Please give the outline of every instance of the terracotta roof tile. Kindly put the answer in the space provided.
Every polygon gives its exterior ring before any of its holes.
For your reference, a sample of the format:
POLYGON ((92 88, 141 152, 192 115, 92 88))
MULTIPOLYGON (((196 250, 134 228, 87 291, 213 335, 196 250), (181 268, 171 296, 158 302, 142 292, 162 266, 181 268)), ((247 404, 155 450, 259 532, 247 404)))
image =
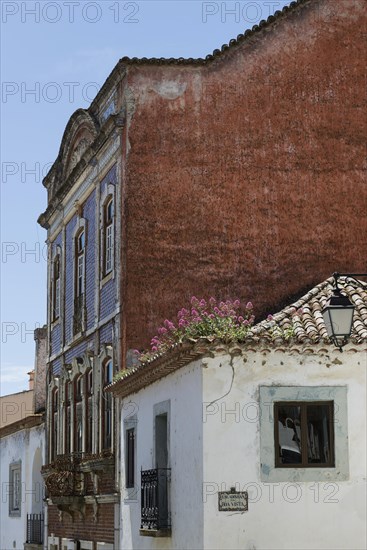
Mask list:
POLYGON ((269 16, 266 20, 262 20, 251 28, 246 30, 243 34, 239 34, 236 38, 230 40, 228 44, 223 44, 220 49, 215 49, 212 54, 208 54, 205 58, 150 58, 124 57, 119 61, 124 64, 133 64, 137 65, 141 64, 160 65, 204 65, 209 63, 221 56, 226 52, 242 43, 280 19, 290 13, 297 9, 302 5, 311 3, 314 0, 295 0, 288 6, 284 6, 281 10, 277 10, 274 14, 269 16))

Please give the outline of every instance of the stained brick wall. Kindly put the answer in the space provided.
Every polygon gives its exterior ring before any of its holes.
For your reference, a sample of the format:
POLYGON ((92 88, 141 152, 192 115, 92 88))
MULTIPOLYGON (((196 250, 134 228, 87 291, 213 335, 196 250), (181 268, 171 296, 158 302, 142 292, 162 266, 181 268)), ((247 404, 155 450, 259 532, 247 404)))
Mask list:
POLYGON ((126 207, 123 211, 127 251, 127 280, 122 282, 126 295, 127 348, 146 346, 160 321, 173 315, 193 296, 252 299, 258 316, 271 312, 336 271, 366 271, 367 246, 365 161, 366 145, 366 3, 362 0, 313 0, 206 66, 195 65, 187 66, 136 64, 128 65, 127 85, 134 107, 127 131, 130 145, 126 170, 126 207))

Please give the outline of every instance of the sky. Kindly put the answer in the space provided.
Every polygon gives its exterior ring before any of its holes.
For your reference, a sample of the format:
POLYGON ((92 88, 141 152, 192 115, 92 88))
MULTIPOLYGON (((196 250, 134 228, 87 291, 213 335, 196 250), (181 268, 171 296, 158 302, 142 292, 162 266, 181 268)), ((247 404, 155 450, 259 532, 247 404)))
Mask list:
POLYGON ((122 57, 203 57, 289 3, 285 0, 203 1, 199 0, 133 1, 115 0, 81 1, 11 1, 1 0, 1 14, 1 189, 1 327, 0 396, 28 389, 28 373, 34 366, 34 347, 33 330, 46 323, 46 232, 37 223, 38 215, 46 209, 46 192, 41 181, 57 156, 65 127, 72 113, 79 108, 87 108, 118 61, 122 57))

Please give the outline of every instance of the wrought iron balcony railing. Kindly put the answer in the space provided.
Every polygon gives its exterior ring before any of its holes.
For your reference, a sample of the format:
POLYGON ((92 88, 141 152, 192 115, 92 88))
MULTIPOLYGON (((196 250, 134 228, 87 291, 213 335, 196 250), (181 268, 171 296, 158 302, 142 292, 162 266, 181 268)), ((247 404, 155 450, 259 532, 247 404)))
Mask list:
POLYGON ((170 499, 170 489, 171 469, 164 469, 161 468, 141 471, 141 529, 146 530, 168 530, 171 528, 170 499))
POLYGON ((43 514, 27 514, 27 536, 26 543, 31 544, 36 544, 40 545, 43 544, 43 538, 44 518, 43 514))

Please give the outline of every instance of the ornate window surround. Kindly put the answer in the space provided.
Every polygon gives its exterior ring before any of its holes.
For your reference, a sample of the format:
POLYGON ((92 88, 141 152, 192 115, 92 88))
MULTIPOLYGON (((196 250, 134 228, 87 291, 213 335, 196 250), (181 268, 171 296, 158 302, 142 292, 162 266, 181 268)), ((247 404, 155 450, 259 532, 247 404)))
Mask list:
POLYGON ((49 309, 50 307, 49 315, 51 328, 60 323, 62 319, 63 315, 62 298, 62 289, 64 281, 62 276, 63 272, 63 262, 62 249, 60 245, 57 245, 53 253, 51 258, 50 279, 50 294, 49 309), (59 307, 59 312, 58 316, 55 316, 55 304, 56 294, 54 272, 56 259, 58 258, 59 262, 59 287, 58 291, 59 307))

